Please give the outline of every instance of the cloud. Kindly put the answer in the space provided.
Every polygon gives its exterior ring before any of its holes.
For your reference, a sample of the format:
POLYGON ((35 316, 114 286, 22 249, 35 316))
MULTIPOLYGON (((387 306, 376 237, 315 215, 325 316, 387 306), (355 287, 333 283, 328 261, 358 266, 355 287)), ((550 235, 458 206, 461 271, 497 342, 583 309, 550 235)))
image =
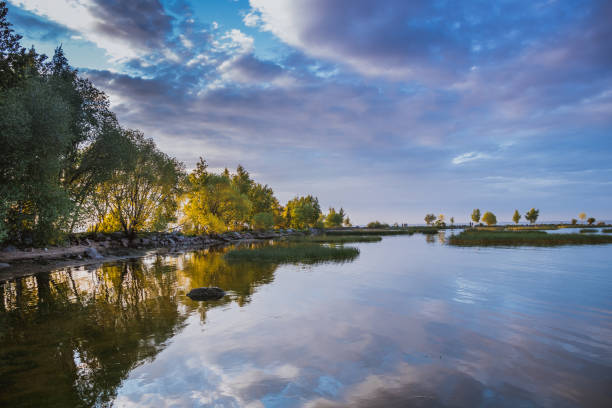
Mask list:
POLYGON ((165 48, 165 38, 170 34, 172 27, 172 17, 166 14, 161 3, 156 0, 138 0, 127 2, 123 2, 116 0, 107 1, 97 0, 74 0, 50 2, 46 0, 21 0, 12 2, 18 6, 62 26, 79 33, 86 39, 107 51, 112 58, 119 60, 124 60, 144 55, 159 47, 165 48))
POLYGON ((486 154, 478 152, 469 152, 457 156, 452 159, 452 163, 456 165, 458 165, 477 160, 485 159, 490 158, 490 156, 486 154))

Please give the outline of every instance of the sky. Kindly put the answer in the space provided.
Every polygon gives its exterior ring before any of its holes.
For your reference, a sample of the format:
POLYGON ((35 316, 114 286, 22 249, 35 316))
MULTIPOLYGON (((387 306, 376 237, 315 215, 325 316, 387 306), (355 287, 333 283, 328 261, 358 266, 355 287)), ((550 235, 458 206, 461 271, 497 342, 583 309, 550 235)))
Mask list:
POLYGON ((9 20, 23 37, 22 44, 49 55, 61 43, 70 63, 107 94, 122 126, 140 129, 166 152, 193 168, 200 156, 214 169, 245 167, 257 181, 271 186, 282 203, 297 195, 315 194, 323 207, 343 207, 355 224, 372 221, 422 223, 425 213, 444 214, 466 223, 473 208, 494 212, 500 221, 510 221, 515 208, 523 214, 531 207, 539 208, 541 220, 568 220, 583 212, 602 220, 612 218, 612 1, 578 0, 466 0, 461 2, 438 0, 190 0, 9 0, 9 20))

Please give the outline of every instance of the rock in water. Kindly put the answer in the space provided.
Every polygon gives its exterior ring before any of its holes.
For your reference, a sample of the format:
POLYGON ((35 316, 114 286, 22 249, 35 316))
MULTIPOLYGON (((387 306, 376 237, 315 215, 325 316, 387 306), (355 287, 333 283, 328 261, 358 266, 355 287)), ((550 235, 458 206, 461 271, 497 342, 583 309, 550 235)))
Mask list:
POLYGON ((217 287, 202 287, 200 288, 195 288, 190 291, 187 295, 189 297, 193 300, 202 300, 200 301, 209 300, 215 300, 220 299, 225 296, 225 292, 221 289, 217 287))

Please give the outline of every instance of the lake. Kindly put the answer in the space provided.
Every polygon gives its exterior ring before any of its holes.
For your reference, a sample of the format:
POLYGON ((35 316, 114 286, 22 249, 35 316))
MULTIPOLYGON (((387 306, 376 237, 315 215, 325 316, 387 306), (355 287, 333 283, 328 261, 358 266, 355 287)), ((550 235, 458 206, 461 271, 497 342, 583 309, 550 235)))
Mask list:
POLYGON ((461 248, 446 246, 441 235, 386 236, 380 243, 349 244, 360 248, 360 255, 352 262, 308 265, 252 263, 227 264, 220 249, 107 264, 94 268, 71 268, 0 283, 0 406, 21 407, 31 406, 274 407, 612 407, 612 245, 541 248, 461 248), (221 301, 195 302, 185 296, 191 287, 218 286, 229 292, 221 301))

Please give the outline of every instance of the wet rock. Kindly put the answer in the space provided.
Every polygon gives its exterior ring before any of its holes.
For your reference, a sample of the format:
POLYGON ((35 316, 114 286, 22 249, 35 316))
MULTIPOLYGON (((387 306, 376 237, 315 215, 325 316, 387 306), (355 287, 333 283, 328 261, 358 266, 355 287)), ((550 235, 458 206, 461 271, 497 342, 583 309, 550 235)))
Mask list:
POLYGON ((84 253, 86 257, 93 259, 100 259, 104 257, 94 248, 92 247, 88 248, 87 248, 84 253))
POLYGON ((121 241, 122 246, 125 248, 129 247, 129 240, 126 238, 122 238, 121 241))
POLYGON ((6 263, 0 263, 0 269, 6 268, 11 266, 9 265, 11 264, 6 263))
POLYGON ((205 301, 206 300, 217 300, 222 298, 225 296, 225 292, 221 289, 217 287, 203 287, 199 288, 195 288, 190 291, 187 295, 189 297, 193 300, 205 301))

